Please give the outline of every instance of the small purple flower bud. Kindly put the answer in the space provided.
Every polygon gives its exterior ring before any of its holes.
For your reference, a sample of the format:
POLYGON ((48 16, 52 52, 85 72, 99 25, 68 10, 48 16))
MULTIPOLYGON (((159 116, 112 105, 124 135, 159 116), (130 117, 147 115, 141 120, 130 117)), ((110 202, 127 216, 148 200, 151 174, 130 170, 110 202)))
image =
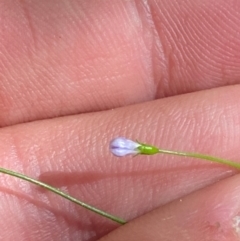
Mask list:
POLYGON ((127 139, 123 137, 119 137, 114 139, 110 142, 110 151, 116 156, 120 157, 128 155, 135 155, 140 153, 140 149, 139 151, 138 147, 141 146, 140 144, 131 140, 127 139))

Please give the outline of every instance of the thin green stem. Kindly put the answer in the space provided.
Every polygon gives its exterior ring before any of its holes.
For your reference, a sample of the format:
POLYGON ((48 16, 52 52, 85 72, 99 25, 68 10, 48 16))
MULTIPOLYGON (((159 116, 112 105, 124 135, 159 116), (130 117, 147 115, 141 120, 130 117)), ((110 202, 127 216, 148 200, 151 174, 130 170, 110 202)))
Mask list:
MULTIPOLYGON (((10 170, 3 168, 0 167, 0 173, 2 173, 16 177, 34 184, 46 189, 68 200, 93 212, 109 219, 117 223, 121 224, 125 224, 128 222, 116 216, 115 216, 108 213, 92 206, 83 202, 56 188, 43 182, 37 180, 23 174, 10 170)), ((240 163, 238 163, 228 160, 208 155, 197 153, 174 151, 156 148, 156 147, 145 144, 141 144, 141 148, 139 150, 141 151, 140 154, 149 155, 160 153, 165 154, 181 156, 190 157, 206 160, 207 160, 230 166, 235 168, 240 169, 240 163)))
POLYGON ((169 150, 159 149, 159 153, 174 155, 180 156, 191 157, 197 158, 200 159, 207 160, 223 164, 239 169, 240 169, 240 163, 238 163, 228 160, 212 156, 198 153, 185 152, 173 151, 169 150))
POLYGON ((85 208, 102 216, 107 218, 120 224, 124 224, 127 222, 126 221, 118 217, 112 215, 106 212, 94 207, 79 200, 67 194, 56 188, 45 183, 32 178, 22 174, 6 169, 0 167, 0 173, 2 173, 10 175, 24 180, 39 186, 44 188, 68 200, 85 208))

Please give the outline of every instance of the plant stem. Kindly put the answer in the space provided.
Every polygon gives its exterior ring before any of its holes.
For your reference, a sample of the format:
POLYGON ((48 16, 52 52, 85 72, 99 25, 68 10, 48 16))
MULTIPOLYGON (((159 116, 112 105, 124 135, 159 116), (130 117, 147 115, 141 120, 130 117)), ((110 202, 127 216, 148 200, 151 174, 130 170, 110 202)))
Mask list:
POLYGON ((0 167, 0 173, 2 173, 10 175, 24 180, 39 186, 44 188, 68 200, 85 208, 102 216, 107 218, 120 224, 124 224, 127 222, 126 221, 118 217, 112 215, 106 212, 94 207, 79 200, 67 194, 56 188, 45 183, 32 178, 20 173, 19 173, 3 168, 0 167))
POLYGON ((159 153, 174 155, 180 156, 191 157, 197 158, 200 159, 207 160, 223 164, 239 169, 240 169, 240 163, 238 163, 228 160, 216 157, 209 155, 202 154, 198 153, 185 152, 173 151, 161 149, 159 149, 159 153))
MULTIPOLYGON (((25 175, 8 169, 2 168, 0 166, 0 173, 2 173, 16 177, 34 184, 46 189, 70 201, 91 211, 115 222, 122 225, 127 223, 127 221, 115 216, 108 213, 92 206, 83 202, 56 188, 43 182, 37 180, 25 175)), ((207 160, 230 166, 235 168, 240 169, 240 163, 238 163, 228 160, 208 155, 197 153, 186 152, 174 151, 162 149, 158 149, 158 153, 173 155, 181 156, 190 157, 206 160, 207 160)))

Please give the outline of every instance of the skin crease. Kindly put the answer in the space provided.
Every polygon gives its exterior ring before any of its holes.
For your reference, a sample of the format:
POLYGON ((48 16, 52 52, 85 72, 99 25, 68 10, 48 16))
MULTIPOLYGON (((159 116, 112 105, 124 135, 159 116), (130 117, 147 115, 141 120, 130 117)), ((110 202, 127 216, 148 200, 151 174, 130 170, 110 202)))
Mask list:
POLYGON ((236 171, 227 167, 198 160, 166 156, 116 158, 109 153, 108 144, 111 139, 119 135, 173 150, 195 151, 239 161, 240 113, 239 109, 240 57, 239 19, 240 3, 234 0, 228 1, 219 0, 203 1, 190 0, 176 1, 109 1, 73 1, 45 0, 21 1, 5 0, 0 2, 0 127, 0 165, 39 179, 55 186, 90 204, 131 221, 121 229, 115 223, 68 202, 57 196, 18 179, 0 174, 0 193, 1 197, 0 214, 1 240, 99 240, 147 240, 189 240, 198 240, 196 234, 201 234, 201 240, 239 240, 239 234, 234 222, 239 215, 238 187, 239 179, 236 171), (173 221, 163 221, 170 216, 173 221), (180 198, 184 201, 179 205, 180 198))

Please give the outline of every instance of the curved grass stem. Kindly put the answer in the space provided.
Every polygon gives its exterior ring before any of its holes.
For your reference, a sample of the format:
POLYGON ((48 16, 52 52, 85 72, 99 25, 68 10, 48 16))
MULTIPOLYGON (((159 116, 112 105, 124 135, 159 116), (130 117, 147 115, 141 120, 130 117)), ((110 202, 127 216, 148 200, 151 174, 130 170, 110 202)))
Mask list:
POLYGON ((83 202, 56 188, 43 182, 37 180, 23 174, 0 167, 0 173, 2 173, 16 177, 34 184, 46 189, 70 201, 87 209, 95 213, 107 218, 120 224, 124 224, 127 222, 126 221, 120 218, 110 214, 106 212, 92 206, 83 202))
POLYGON ((216 157, 209 155, 197 153, 186 152, 174 151, 162 149, 159 149, 159 153, 173 155, 189 157, 191 157, 206 160, 219 163, 222 164, 224 164, 234 168, 240 169, 240 163, 237 163, 229 160, 216 157))
MULTIPOLYGON (((113 221, 119 224, 125 224, 128 222, 124 220, 99 209, 83 202, 56 188, 52 186, 25 175, 8 169, 2 168, 0 166, 0 173, 2 173, 13 176, 34 184, 41 187, 46 189, 82 207, 113 221)), ((216 157, 209 155, 202 154, 198 153, 184 152, 178 151, 174 151, 162 149, 152 146, 146 144, 138 143, 139 144, 141 148, 139 149, 140 153, 138 154, 150 155, 159 153, 180 156, 190 157, 211 161, 216 162, 218 163, 227 165, 234 168, 240 169, 240 163, 237 163, 229 160, 216 157)))

